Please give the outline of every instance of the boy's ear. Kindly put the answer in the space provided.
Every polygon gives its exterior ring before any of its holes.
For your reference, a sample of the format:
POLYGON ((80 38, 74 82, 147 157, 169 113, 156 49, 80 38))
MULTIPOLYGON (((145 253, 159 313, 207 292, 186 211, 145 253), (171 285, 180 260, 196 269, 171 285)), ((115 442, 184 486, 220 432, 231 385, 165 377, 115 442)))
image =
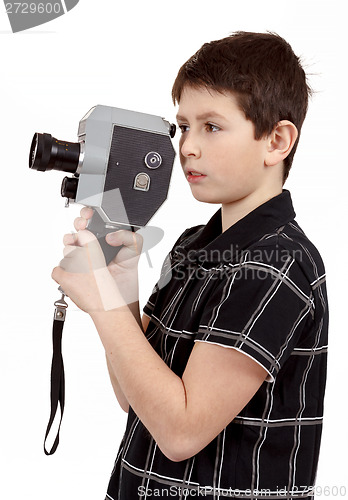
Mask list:
POLYGON ((282 120, 277 123, 272 132, 267 139, 267 150, 265 158, 265 166, 272 166, 277 164, 286 158, 289 154, 298 136, 298 132, 296 127, 293 123, 288 120, 282 120))

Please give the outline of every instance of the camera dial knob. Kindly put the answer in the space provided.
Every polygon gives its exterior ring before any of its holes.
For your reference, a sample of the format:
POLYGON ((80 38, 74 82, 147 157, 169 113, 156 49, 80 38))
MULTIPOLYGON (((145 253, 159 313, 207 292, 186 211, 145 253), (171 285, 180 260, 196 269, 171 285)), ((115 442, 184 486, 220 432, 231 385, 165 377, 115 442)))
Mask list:
POLYGON ((144 160, 146 166, 151 169, 155 169, 159 167, 162 163, 162 158, 160 154, 156 152, 152 151, 148 153, 147 153, 144 160))

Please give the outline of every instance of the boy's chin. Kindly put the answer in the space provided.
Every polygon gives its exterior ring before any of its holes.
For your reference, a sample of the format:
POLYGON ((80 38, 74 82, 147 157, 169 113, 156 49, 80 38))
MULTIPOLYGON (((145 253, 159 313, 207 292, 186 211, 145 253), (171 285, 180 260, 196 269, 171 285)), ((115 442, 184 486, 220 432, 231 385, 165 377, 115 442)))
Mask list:
POLYGON ((221 201, 210 196, 199 195, 197 194, 192 193, 194 198, 199 202, 203 203, 214 204, 221 204, 221 201))

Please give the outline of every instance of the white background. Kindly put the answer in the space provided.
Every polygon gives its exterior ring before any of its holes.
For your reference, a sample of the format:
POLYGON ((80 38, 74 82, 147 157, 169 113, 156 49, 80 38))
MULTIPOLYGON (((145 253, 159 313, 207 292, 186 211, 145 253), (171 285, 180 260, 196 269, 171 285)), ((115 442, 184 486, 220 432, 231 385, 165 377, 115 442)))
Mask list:
MULTIPOLYGON (((227 1, 155 1, 82 0, 68 15, 23 33, 12 34, 3 6, 0 12, 1 85, 1 185, 2 231, 1 235, 0 378, 0 498, 20 498, 32 500, 84 499, 91 500, 103 499, 125 423, 125 414, 117 407, 106 372, 103 350, 89 318, 71 303, 64 333, 64 354, 66 374, 66 408, 58 451, 50 458, 43 454, 43 437, 49 414, 49 377, 51 357, 51 327, 54 301, 60 296, 49 274, 61 258, 63 234, 70 231, 79 207, 65 208, 60 193, 61 174, 56 172, 42 173, 28 170, 28 154, 33 132, 48 132, 58 138, 75 141, 79 119, 94 105, 102 104, 162 115, 173 122, 175 115, 170 96, 171 86, 179 68, 204 42, 223 37, 236 30, 257 31, 275 31, 288 40, 297 54, 302 56, 313 87, 317 91, 311 103, 291 175, 285 187, 291 191, 299 224, 318 247, 326 264, 330 305, 330 352, 324 429, 317 482, 320 487, 347 486, 346 368, 345 353, 347 347, 345 318, 346 234, 347 136, 346 132, 347 90, 346 12, 342 0, 274 2, 269 0, 227 1)), ((153 268, 142 258, 141 304, 145 302, 157 278, 163 258, 180 233, 187 227, 205 222, 218 207, 200 204, 193 199, 177 160, 168 200, 150 223, 165 230, 165 239, 150 252, 153 268)))

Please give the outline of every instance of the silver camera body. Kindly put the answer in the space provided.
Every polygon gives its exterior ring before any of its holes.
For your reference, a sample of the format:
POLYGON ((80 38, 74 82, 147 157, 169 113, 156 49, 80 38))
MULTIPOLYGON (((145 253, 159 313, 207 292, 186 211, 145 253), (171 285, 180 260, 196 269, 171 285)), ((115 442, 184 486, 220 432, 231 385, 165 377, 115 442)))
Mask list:
MULTIPOLYGON (((91 109, 80 121, 78 129, 78 140, 81 145, 81 153, 77 170, 78 179, 75 202, 94 207, 105 224, 122 224, 140 227, 145 226, 167 197, 170 180, 175 154, 171 139, 174 128, 161 117, 122 109, 98 105, 91 109)), ((62 191, 62 195, 69 194, 62 191)))

